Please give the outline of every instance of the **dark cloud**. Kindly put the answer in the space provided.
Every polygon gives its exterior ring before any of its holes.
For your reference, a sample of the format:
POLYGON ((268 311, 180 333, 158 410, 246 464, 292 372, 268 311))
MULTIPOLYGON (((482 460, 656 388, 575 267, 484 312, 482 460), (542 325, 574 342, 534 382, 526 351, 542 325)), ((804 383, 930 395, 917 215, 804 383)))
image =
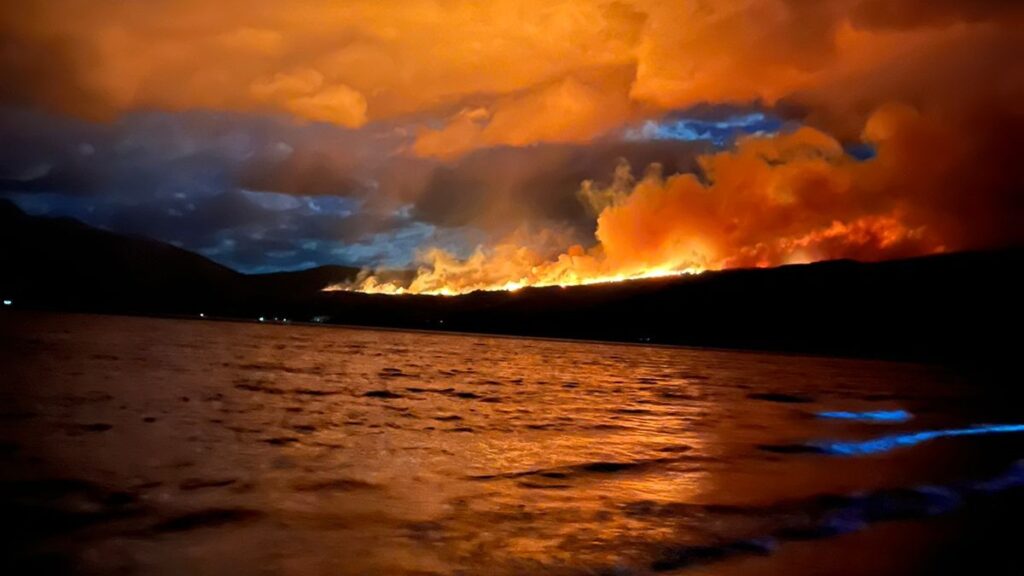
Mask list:
POLYGON ((413 213, 418 219, 441 226, 474 226, 499 234, 505 234, 524 224, 558 222, 577 228, 585 236, 592 236, 593 218, 578 198, 581 182, 587 180, 610 181, 618 161, 623 159, 635 166, 645 167, 653 163, 661 164, 666 171, 693 171, 698 154, 711 148, 711 142, 645 141, 624 141, 617 139, 600 141, 589 145, 552 144, 518 148, 504 147, 478 151, 451 165, 435 168, 417 199, 413 213))
MULTIPOLYGON (((364 153, 384 157, 377 149, 389 145, 387 132, 367 134, 324 125, 300 124, 280 119, 208 112, 130 114, 111 122, 93 122, 21 109, 0 110, 0 139, 9 144, 0 156, 0 190, 32 213, 74 217, 109 230, 155 238, 202 253, 240 270, 261 271, 334 263, 364 264, 359 254, 416 224, 398 212, 402 201, 384 202, 371 196, 378 192, 371 173, 376 164, 361 157, 364 153), (367 244, 353 253, 346 248, 367 244)), ((395 264, 405 264, 414 251, 406 244, 404 260, 395 264)))
POLYGON ((57 216, 70 216, 105 229, 158 239, 204 255, 241 271, 256 272, 303 268, 327 264, 365 265, 385 263, 394 266, 407 266, 416 242, 420 242, 433 230, 397 213, 379 214, 362 210, 358 202, 347 198, 298 196, 232 190, 208 196, 152 199, 139 203, 104 197, 83 197, 30 193, 15 194, 12 198, 30 213, 57 216), (388 244, 389 250, 380 250, 380 244, 388 244))
POLYGON ((239 185, 245 188, 257 190, 268 190, 290 194, 309 195, 331 195, 348 196, 358 193, 364 184, 343 171, 326 155, 321 153, 304 151, 299 153, 292 152, 284 158, 257 162, 249 162, 244 165, 239 176, 239 185))
POLYGON ((328 125, 298 123, 280 118, 202 111, 172 113, 158 112, 128 114, 112 122, 91 122, 20 109, 0 109, 0 136, 7 145, 0 159, 0 179, 5 190, 46 191, 73 194, 159 194, 158 188, 170 193, 208 188, 221 189, 236 187, 303 195, 357 196, 366 192, 373 173, 396 145, 386 128, 376 131, 352 131, 328 125))
POLYGON ((98 140, 107 131, 102 126, 74 119, 51 116, 19 109, 0 109, 0 138, 4 143, 4 150, 0 157, 0 190, 48 192, 71 191, 83 194, 94 193, 100 180, 98 165, 89 158, 95 151, 94 146, 85 143, 98 140))

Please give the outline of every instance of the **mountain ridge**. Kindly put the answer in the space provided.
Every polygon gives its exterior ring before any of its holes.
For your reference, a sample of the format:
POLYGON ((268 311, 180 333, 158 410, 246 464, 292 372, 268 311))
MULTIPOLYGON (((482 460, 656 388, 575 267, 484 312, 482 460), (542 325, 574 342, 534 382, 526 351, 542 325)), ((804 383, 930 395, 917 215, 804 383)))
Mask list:
POLYGON ((983 359, 1008 350, 1020 335, 1023 282, 1017 272, 1024 264, 1024 248, 945 254, 874 263, 840 260, 765 269, 732 269, 695 275, 573 287, 526 288, 513 292, 477 292, 459 296, 377 295, 321 289, 354 278, 359 269, 337 265, 292 272, 246 275, 179 248, 145 238, 117 235, 73 220, 30 216, 0 201, 0 295, 23 308, 110 313, 221 317, 253 320, 260 317, 335 324, 780 351, 918 360, 983 359))

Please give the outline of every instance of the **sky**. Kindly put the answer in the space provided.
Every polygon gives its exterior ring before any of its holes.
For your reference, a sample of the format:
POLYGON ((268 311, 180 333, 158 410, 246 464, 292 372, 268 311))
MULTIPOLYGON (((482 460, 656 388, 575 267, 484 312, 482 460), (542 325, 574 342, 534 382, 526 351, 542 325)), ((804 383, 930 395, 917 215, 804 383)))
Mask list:
POLYGON ((1020 244, 1024 239, 1024 144, 1024 5, 1010 0, 708 0, 667 2, 650 0, 346 0, 223 0, 32 0, 0 6, 0 194, 33 215, 70 216, 101 228, 164 240, 248 273, 342 264, 366 268, 357 286, 366 290, 432 292, 574 283, 743 266, 769 266, 834 258, 874 260, 1020 244), (375 270, 417 267, 412 285, 392 286, 376 279, 375 270))

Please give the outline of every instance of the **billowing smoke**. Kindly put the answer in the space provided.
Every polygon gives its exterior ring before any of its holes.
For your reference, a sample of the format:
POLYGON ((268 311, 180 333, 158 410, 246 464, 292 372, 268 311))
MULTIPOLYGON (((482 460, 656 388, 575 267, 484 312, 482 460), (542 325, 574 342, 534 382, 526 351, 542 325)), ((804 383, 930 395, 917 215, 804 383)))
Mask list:
MULTIPOLYGON (((619 167, 611 184, 583 183, 579 195, 596 213, 596 230, 592 246, 570 246, 548 259, 512 241, 482 247, 467 260, 436 250, 425 251, 417 278, 408 286, 379 284, 371 275, 357 290, 457 293, 479 289, 507 289, 521 286, 566 285, 732 267, 765 266, 838 258, 876 260, 1024 243, 1024 165, 1019 158, 1024 146, 1024 68, 1013 55, 1024 49, 1021 11, 999 2, 967 8, 944 2, 929 16, 927 3, 899 2, 882 6, 867 2, 835 19, 826 29, 829 66, 811 64, 797 79, 780 74, 781 84, 767 81, 763 97, 777 96, 776 110, 804 122, 806 127, 773 135, 743 137, 732 150, 700 156, 698 170, 664 176, 657 166, 619 167), (872 150, 868 158, 847 152, 844 143, 872 150)), ((730 67, 746 65, 743 55, 727 61, 730 67)), ((747 86, 720 87, 742 96, 747 86)))
POLYGON ((588 249, 576 244, 551 257, 518 238, 509 238, 493 246, 479 248, 469 259, 461 259, 436 248, 422 254, 424 265, 410 285, 382 282, 373 276, 362 278, 354 288, 370 292, 451 294, 477 290, 513 289, 524 286, 571 285, 743 266, 768 266, 835 258, 882 259, 939 252, 948 248, 943 238, 932 232, 930 217, 910 191, 898 188, 901 142, 892 140, 895 127, 922 122, 915 112, 905 108, 886 108, 873 115, 865 137, 878 148, 874 158, 864 161, 848 155, 837 140, 811 127, 773 136, 752 136, 741 139, 734 150, 699 157, 700 174, 684 173, 663 177, 659 165, 650 165, 643 176, 635 177, 629 165, 621 162, 611 183, 604 187, 586 180, 578 195, 596 214, 595 244, 588 249))

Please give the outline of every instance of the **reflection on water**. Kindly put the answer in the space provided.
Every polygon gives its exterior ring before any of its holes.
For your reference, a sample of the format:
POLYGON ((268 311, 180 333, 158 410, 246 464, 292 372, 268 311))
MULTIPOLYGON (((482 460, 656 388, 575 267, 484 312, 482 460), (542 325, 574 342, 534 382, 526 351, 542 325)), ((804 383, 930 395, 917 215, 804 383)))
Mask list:
POLYGON ((859 412, 843 411, 829 411, 819 412, 816 414, 819 418, 873 422, 891 423, 904 422, 912 419, 913 415, 905 410, 874 410, 872 411, 859 412))
POLYGON ((35 572, 202 574, 618 574, 712 570, 793 573, 794 566, 839 574, 827 556, 790 558, 801 551, 884 544, 869 540, 881 521, 914 522, 899 532, 906 536, 927 525, 916 561, 891 557, 859 573, 900 573, 926 564, 942 537, 954 538, 963 511, 1010 505, 1005 498, 1024 481, 1017 459, 1024 456, 1022 434, 981 435, 1021 429, 1012 405, 980 395, 970 382, 924 366, 730 352, 486 337, 190 321, 21 314, 0 315, 4 382, 0 399, 0 502, 18 533, 4 542, 5 558, 35 572))
POLYGON ((827 453, 848 456, 863 455, 887 452, 895 449, 908 447, 940 438, 1024 432, 1024 424, 1006 424, 1002 425, 981 425, 958 429, 932 430, 895 434, 867 440, 846 442, 827 442, 814 444, 827 453))

